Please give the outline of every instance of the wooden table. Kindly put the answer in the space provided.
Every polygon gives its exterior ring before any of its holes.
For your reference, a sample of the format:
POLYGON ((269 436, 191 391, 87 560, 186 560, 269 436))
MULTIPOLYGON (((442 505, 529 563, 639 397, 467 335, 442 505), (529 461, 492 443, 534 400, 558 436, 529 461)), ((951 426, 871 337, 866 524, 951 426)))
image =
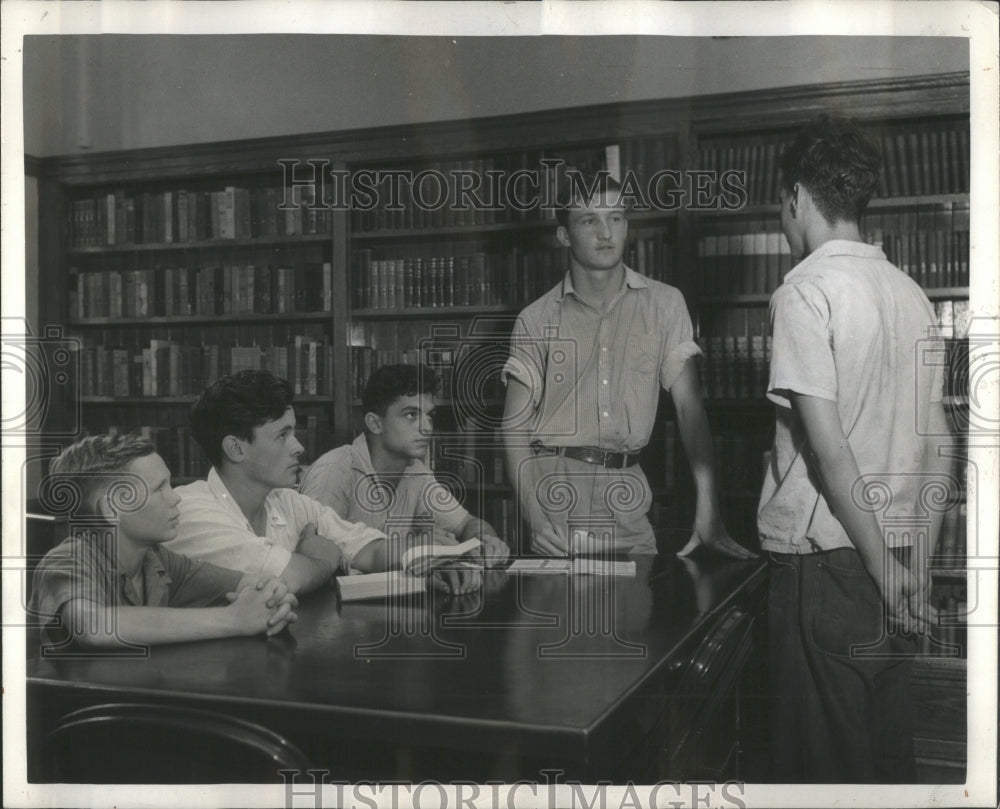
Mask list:
POLYGON ((277 638, 230 639, 152 647, 146 656, 80 659, 41 656, 36 638, 28 653, 29 767, 37 766, 39 740, 46 727, 73 708, 105 702, 139 701, 205 707, 249 720, 286 735, 335 778, 383 780, 542 779, 541 770, 554 767, 584 782, 735 776, 736 726, 735 695, 764 581, 764 564, 706 559, 696 563, 661 557, 638 557, 635 578, 489 573, 482 593, 457 599, 428 594, 409 599, 341 604, 330 590, 302 598, 298 623, 277 638))

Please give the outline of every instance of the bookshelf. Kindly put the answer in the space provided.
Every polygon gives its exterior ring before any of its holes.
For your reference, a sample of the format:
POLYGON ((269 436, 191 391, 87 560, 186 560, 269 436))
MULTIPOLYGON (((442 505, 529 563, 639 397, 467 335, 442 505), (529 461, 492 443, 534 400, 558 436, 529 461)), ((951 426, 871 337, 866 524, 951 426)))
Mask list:
MULTIPOLYGON (((647 176, 649 159, 666 166, 676 161, 677 145, 673 132, 652 137, 566 144, 545 132, 514 150, 475 152, 439 161, 358 162, 350 167, 356 177, 399 176, 415 179, 391 193, 383 187, 379 206, 350 214, 349 295, 350 392, 354 430, 361 430, 360 395, 371 370, 386 363, 422 363, 437 371, 442 385, 430 465, 471 511, 491 522, 504 537, 523 536, 504 464, 500 426, 505 394, 499 375, 506 359, 510 331, 519 310, 557 284, 567 267, 567 251, 555 241, 556 217, 540 203, 554 197, 557 164, 586 171, 615 166, 647 176), (488 179, 537 171, 538 183, 506 186, 525 209, 488 206, 500 193, 488 187, 488 179), (476 188, 487 209, 462 210, 462 186, 476 188), (419 178, 438 177, 433 202, 445 202, 429 211, 419 178)), ((651 211, 632 228, 628 247, 629 263, 649 276, 665 280, 674 273, 675 216, 651 211)))
MULTIPOLYGON (((764 454, 772 442, 773 409, 762 394, 769 358, 768 301, 793 260, 780 232, 776 164, 781 145, 799 125, 825 110, 857 117, 878 138, 886 155, 884 176, 863 224, 866 236, 927 290, 954 358, 946 401, 957 435, 956 478, 965 476, 960 439, 968 423, 965 326, 969 291, 969 74, 946 74, 596 106, 477 119, 25 161, 26 171, 38 179, 40 323, 57 325, 80 342, 80 398, 53 393, 48 424, 51 432, 146 429, 180 480, 205 474, 205 464, 186 432, 188 408, 196 393, 215 374, 253 362, 298 378, 297 410, 307 461, 350 440, 360 427, 360 388, 379 363, 423 360, 441 372, 443 384, 433 456, 436 474, 473 510, 509 537, 519 536, 497 428, 504 399, 498 377, 513 319, 522 307, 555 284, 567 263, 554 238, 555 221, 530 206, 547 188, 514 188, 528 211, 489 206, 449 211, 464 188, 557 159, 581 168, 616 164, 677 203, 669 210, 635 208, 630 215, 628 264, 683 291, 705 356, 701 369, 728 527, 739 540, 753 545, 764 454), (421 193, 446 203, 422 212, 412 189, 401 189, 394 204, 325 208, 332 184, 317 193, 309 185, 325 172, 355 179, 385 169, 427 174, 421 193), (726 186, 696 179, 698 171, 744 170, 745 205, 726 186), (664 167, 681 172, 682 180, 654 178, 664 167)), ((957 619, 937 629, 921 674, 922 703, 947 695, 964 708, 965 482, 946 512, 934 573, 934 603, 957 619)), ((641 460, 655 492, 650 518, 667 535, 681 538, 693 519, 693 488, 668 395, 662 396, 655 430, 641 460)), ((922 759, 961 781, 964 743, 950 718, 926 729, 920 739, 922 759)))
POLYGON ((316 207, 299 186, 289 189, 287 201, 277 173, 98 184, 68 191, 65 203, 66 330, 79 344, 77 363, 82 425, 89 431, 139 431, 154 442, 178 481, 204 477, 209 464, 188 430, 188 411, 197 394, 220 375, 248 368, 268 369, 292 382, 300 409, 301 441, 312 457, 330 430, 327 410, 333 399, 333 357, 330 324, 332 306, 331 211, 316 207))
MULTIPOLYGON (((40 280, 42 318, 80 339, 82 398, 55 409, 53 423, 78 417, 83 429, 160 429, 155 438, 175 444, 181 475, 204 473, 189 445, 181 458, 187 405, 211 375, 246 362, 293 373, 290 358, 303 356, 296 369, 317 367, 300 380, 299 413, 309 459, 351 439, 360 425, 359 388, 372 368, 384 362, 428 360, 444 372, 437 468, 484 518, 515 527, 496 431, 503 396, 497 378, 513 317, 520 308, 556 283, 567 261, 554 239, 555 221, 530 205, 548 190, 522 182, 513 189, 526 211, 503 206, 451 206, 470 185, 490 203, 490 182, 557 159, 584 169, 604 165, 634 172, 640 188, 677 203, 669 210, 639 205, 630 215, 629 265, 684 292, 706 359, 701 369, 723 485, 727 521, 739 540, 754 542, 756 501, 774 416, 762 393, 769 353, 767 300, 792 263, 778 224, 776 161, 781 145, 799 124, 826 110, 861 119, 884 147, 887 169, 864 222, 865 234, 927 289, 944 330, 958 347, 968 309, 968 75, 947 74, 586 107, 479 119, 26 161, 26 169, 39 178, 40 280), (376 171, 424 174, 420 190, 402 184, 394 200, 384 185, 367 205, 323 207, 336 189, 328 182, 315 192, 309 181, 332 174, 359 179, 376 171), (119 369, 140 365, 145 351, 168 375, 153 388, 119 369), (746 171, 746 204, 734 197, 731 180, 699 181, 697 171, 746 171)), ((689 528, 693 508, 692 489, 668 396, 661 398, 659 419, 642 461, 656 493, 652 516, 662 528, 689 528)), ((950 537, 937 578, 956 588, 942 596, 961 605, 960 497, 946 521, 950 537)), ((963 389, 951 392, 950 412, 961 417, 963 389)))

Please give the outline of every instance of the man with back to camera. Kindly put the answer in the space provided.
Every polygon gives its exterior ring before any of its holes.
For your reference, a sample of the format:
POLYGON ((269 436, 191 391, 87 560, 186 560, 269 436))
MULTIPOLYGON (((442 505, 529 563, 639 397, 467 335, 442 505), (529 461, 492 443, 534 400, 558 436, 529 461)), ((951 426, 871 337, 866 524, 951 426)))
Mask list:
POLYGON ((399 364, 383 366, 374 371, 365 386, 362 401, 366 429, 350 444, 335 449, 318 458, 301 481, 300 492, 330 507, 351 521, 362 522, 385 533, 390 518, 398 525, 411 525, 415 530, 422 521, 453 536, 460 542, 476 537, 483 543, 482 556, 489 565, 500 565, 508 559, 509 549, 490 524, 471 515, 434 476, 425 462, 433 429, 437 378, 424 366, 399 364))
MULTIPOLYGON (((177 537, 169 547, 191 556, 260 575, 281 576, 294 592, 307 592, 326 584, 336 572, 375 572, 398 567, 406 542, 388 542, 382 533, 361 523, 349 523, 331 509, 291 488, 297 483, 303 446, 296 440, 292 390, 288 382, 263 371, 247 370, 221 378, 204 392, 194 404, 191 415, 192 433, 213 464, 206 480, 179 487, 181 517, 177 537)), ((477 588, 479 579, 470 571, 445 570, 434 583, 456 594, 477 588)))
POLYGON ((563 188, 557 212, 557 240, 570 251, 570 267, 561 283, 522 311, 511 339, 511 355, 502 373, 507 390, 504 416, 506 459, 520 507, 531 528, 534 552, 563 556, 579 548, 571 544, 567 515, 546 507, 546 482, 568 480, 588 516, 614 522, 614 550, 656 554, 655 540, 647 515, 653 495, 637 461, 653 430, 660 389, 669 390, 676 407, 679 428, 697 488, 695 526, 682 556, 703 545, 740 559, 754 556, 730 538, 722 522, 713 467, 713 449, 694 358, 700 354, 683 297, 677 289, 642 276, 623 263, 628 225, 619 184, 605 173, 583 178, 583 193, 575 183, 563 188), (628 494, 613 510, 616 492, 628 494), (572 353, 562 350, 557 343, 573 345, 572 353), (568 362, 560 360, 563 355, 576 354, 568 362))
MULTIPOLYGON (((896 515, 915 514, 921 477, 945 480, 948 460, 939 456, 937 444, 949 431, 941 401, 942 375, 940 366, 918 375, 919 349, 936 325, 933 309, 918 284, 888 262, 880 248, 863 243, 859 220, 878 183, 879 150, 853 125, 823 117, 803 128, 781 156, 781 226, 794 255, 802 258, 771 297, 773 352, 767 396, 777 405, 775 439, 757 514, 762 545, 772 557, 769 608, 770 667, 775 695, 772 723, 772 778, 789 782, 915 782, 909 679, 916 638, 895 631, 923 630, 935 614, 926 602, 929 584, 925 564, 933 547, 888 548, 876 515, 856 496, 859 483, 884 476, 896 515)), ((942 514, 934 512, 928 539, 936 539, 942 514)))

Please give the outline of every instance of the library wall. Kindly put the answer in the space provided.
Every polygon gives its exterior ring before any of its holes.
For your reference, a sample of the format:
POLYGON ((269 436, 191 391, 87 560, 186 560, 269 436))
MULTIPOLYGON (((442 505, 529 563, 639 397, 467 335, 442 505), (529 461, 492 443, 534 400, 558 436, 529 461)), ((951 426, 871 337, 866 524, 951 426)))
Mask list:
POLYGON ((925 75, 969 69, 966 40, 906 37, 782 37, 778 48, 772 39, 756 37, 725 39, 683 37, 394 37, 362 36, 103 36, 26 37, 24 46, 25 152, 40 157, 478 117, 614 102, 732 92, 833 81, 925 75))

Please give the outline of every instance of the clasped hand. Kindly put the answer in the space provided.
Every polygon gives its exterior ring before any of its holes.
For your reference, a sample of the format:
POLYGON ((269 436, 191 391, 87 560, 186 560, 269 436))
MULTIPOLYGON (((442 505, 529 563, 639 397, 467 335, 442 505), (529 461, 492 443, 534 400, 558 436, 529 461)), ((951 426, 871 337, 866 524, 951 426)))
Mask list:
POLYGON ((260 579, 254 586, 246 587, 237 592, 226 593, 232 609, 237 610, 240 625, 246 634, 257 634, 262 632, 268 636, 276 635, 298 619, 293 609, 299 605, 295 595, 289 591, 287 584, 279 578, 260 579))

